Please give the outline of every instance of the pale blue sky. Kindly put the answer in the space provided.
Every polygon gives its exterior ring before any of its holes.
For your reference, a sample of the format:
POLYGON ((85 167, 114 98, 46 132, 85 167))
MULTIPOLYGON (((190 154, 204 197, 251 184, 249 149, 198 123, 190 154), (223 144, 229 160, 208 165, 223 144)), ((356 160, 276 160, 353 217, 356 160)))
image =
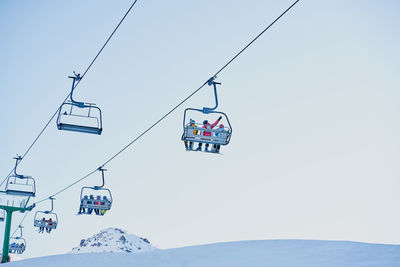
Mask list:
MULTIPOLYGON (((161 248, 235 240, 290 238, 327 239, 400 244, 400 224, 399 119, 400 113, 398 71, 400 66, 399 1, 301 1, 301 2, 220 75, 220 110, 229 115, 234 131, 230 146, 221 148, 224 156, 185 152, 181 140, 183 107, 199 107, 212 105, 212 89, 207 87, 107 166, 106 186, 112 190, 115 199, 112 210, 104 217, 77 216, 80 186, 98 184, 100 176, 96 174, 57 197, 55 208, 60 220, 59 228, 50 235, 40 235, 34 230, 32 213, 24 223, 28 247, 25 258, 65 252, 78 245, 80 240, 104 228, 114 226, 145 237, 161 248)), ((20 166, 20 171, 37 179, 38 200, 48 196, 94 169, 129 142, 205 81, 287 7, 292 1, 265 0, 233 1, 140 1, 77 89, 75 99, 97 103, 104 113, 104 133, 98 136, 57 131, 54 121, 20 166)), ((129 6, 132 1, 4 1, 0 2, 0 49, 1 97, 0 175, 5 176, 13 165, 12 157, 24 152, 70 90, 71 81, 66 77, 74 71, 83 72, 129 6)), ((24 215, 14 214, 15 225, 24 215)), ((46 209, 47 202, 36 209, 46 209)))

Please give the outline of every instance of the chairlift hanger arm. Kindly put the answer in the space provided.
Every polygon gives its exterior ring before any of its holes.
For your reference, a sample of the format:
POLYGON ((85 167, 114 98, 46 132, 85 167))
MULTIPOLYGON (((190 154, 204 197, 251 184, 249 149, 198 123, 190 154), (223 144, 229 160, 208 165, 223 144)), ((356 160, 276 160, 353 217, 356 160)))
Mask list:
POLYGON ((18 226, 20 230, 20 234, 19 238, 23 239, 21 238, 23 238, 22 229, 23 227, 20 225, 18 226))
POLYGON ((97 190, 103 188, 105 184, 104 171, 106 171, 106 169, 104 169, 101 167, 97 170, 101 171, 102 175, 102 185, 100 186, 94 186, 94 189, 97 190))
POLYGON ((80 81, 81 78, 80 74, 76 74, 73 70, 74 76, 67 76, 72 79, 73 79, 71 91, 70 95, 70 99, 73 104, 79 107, 82 107, 86 104, 83 102, 79 102, 74 100, 73 97, 73 93, 76 86, 75 87, 75 83, 80 81))
POLYGON ((215 75, 214 77, 210 78, 207 82, 207 83, 210 87, 212 85, 214 90, 215 102, 215 107, 211 108, 207 107, 203 107, 203 108, 202 112, 206 114, 207 114, 214 110, 218 107, 218 102, 217 89, 216 84, 221 85, 221 83, 215 81, 216 77, 215 75))
POLYGON ((51 200, 51 209, 47 211, 43 212, 47 214, 54 212, 53 211, 53 206, 54 208, 53 201, 55 198, 51 196, 51 197, 48 198, 51 200))
POLYGON ((18 156, 13 158, 16 160, 16 161, 14 169, 14 173, 17 178, 24 178, 24 176, 22 175, 17 174, 17 171, 16 170, 19 163, 22 159, 22 157, 18 155, 16 155, 18 156))

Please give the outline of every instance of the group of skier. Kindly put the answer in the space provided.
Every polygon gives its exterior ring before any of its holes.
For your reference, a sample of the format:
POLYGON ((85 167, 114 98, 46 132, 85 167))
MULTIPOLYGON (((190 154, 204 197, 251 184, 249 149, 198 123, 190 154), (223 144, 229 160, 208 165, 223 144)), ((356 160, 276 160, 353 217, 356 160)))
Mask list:
POLYGON ((106 213, 107 209, 99 209, 103 206, 109 201, 106 195, 102 197, 99 195, 97 195, 95 199, 93 195, 88 196, 86 194, 81 201, 80 208, 78 214, 92 214, 92 213, 94 209, 95 214, 103 216, 106 213), (91 208, 87 207, 87 212, 84 206, 88 206, 86 205, 92 206, 90 207, 97 206, 100 208, 91 208))
POLYGON ((10 243, 9 249, 9 253, 23 254, 22 253, 24 252, 25 248, 25 244, 23 243, 19 244, 14 242, 11 245, 10 243))
POLYGON ((54 223, 52 219, 53 218, 49 218, 47 221, 44 217, 41 220, 41 224, 39 228, 39 233, 43 233, 45 228, 46 230, 47 231, 45 232, 50 233, 53 227, 53 223, 54 223))
MULTIPOLYGON (((221 116, 212 124, 209 123, 208 120, 204 120, 202 128, 207 129, 212 129, 217 126, 220 121, 223 117, 221 116)), ((223 124, 219 124, 219 126, 214 133, 215 137, 222 137, 224 133, 225 134, 229 132, 226 130, 223 124)), ((219 153, 220 149, 220 145, 218 144, 213 144, 213 148, 209 151, 209 143, 205 142, 205 152, 219 153)), ((191 151, 189 150, 193 150, 193 142, 191 141, 187 141, 185 140, 184 142, 186 150, 191 151)), ((205 140, 212 136, 212 132, 203 130, 201 134, 205 137, 201 139, 205 140)), ((197 127, 195 121, 192 119, 190 119, 189 126, 192 127, 197 127)), ((195 151, 202 151, 202 142, 199 142, 199 144, 195 151)), ((199 134, 199 130, 193 130, 193 135, 197 135, 199 134)))

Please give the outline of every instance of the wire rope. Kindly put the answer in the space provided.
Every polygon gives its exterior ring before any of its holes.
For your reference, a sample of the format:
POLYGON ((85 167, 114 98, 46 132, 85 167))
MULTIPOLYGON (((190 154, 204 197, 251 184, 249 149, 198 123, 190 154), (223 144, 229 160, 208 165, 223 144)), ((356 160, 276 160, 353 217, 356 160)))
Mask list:
MULTIPOLYGON (((38 204, 65 191, 81 181, 85 179, 95 173, 98 169, 103 167, 114 159, 137 141, 153 128, 167 117, 189 99, 199 91, 211 80, 209 79, 203 84, 175 106, 159 119, 149 127, 130 142, 120 150, 108 159, 99 167, 82 177, 77 180, 71 184, 65 187, 48 197, 38 201, 34 203, 34 205, 38 204)), ((297 0, 291 5, 283 12, 271 23, 261 32, 254 38, 242 49, 211 77, 212 80, 215 77, 220 73, 235 60, 241 54, 249 47, 260 37, 272 26, 291 9, 301 0, 297 0)), ((19 225, 23 222, 26 217, 26 214, 21 221, 19 225)))
MULTIPOLYGON (((139 0, 134 0, 134 1, 124 15, 108 38, 91 62, 73 88, 73 90, 78 86, 80 82, 90 69, 109 42, 122 23, 130 12, 137 2, 139 0)), ((17 165, 18 166, 25 157, 36 143, 51 122, 57 114, 62 106, 63 103, 70 97, 71 93, 71 91, 65 98, 61 105, 60 105, 51 117, 31 144, 21 158, 21 159, 17 165)), ((13 168, 6 177, 0 184, 0 188, 1 187, 11 174, 13 172, 14 168, 13 168)))
MULTIPOLYGON (((184 103, 199 91, 211 80, 209 79, 188 96, 180 102, 159 119, 149 127, 130 142, 120 150, 111 157, 105 161, 102 165, 76 181, 73 183, 60 190, 56 193, 49 197, 53 197, 66 190, 72 186, 88 177, 94 173, 100 168, 104 167, 107 164, 113 160, 120 154, 142 137, 153 128, 167 117, 184 103)), ((301 0, 297 0, 289 7, 270 24, 259 34, 254 38, 242 49, 220 69, 213 75, 211 79, 221 72, 230 64, 242 53, 262 35, 274 24, 285 14, 294 6, 301 0)), ((36 202, 34 203, 36 204, 40 203, 48 199, 48 197, 36 202)))

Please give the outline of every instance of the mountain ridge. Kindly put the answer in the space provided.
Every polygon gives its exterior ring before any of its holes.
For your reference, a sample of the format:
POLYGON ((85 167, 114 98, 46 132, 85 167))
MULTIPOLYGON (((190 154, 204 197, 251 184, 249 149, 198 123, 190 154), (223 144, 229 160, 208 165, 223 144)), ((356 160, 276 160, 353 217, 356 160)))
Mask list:
POLYGON ((136 253, 141 252, 152 251, 157 249, 145 238, 130 234, 125 230, 118 228, 107 228, 92 236, 88 238, 81 240, 79 246, 73 248, 69 253, 80 253, 103 252, 115 252, 136 253))

